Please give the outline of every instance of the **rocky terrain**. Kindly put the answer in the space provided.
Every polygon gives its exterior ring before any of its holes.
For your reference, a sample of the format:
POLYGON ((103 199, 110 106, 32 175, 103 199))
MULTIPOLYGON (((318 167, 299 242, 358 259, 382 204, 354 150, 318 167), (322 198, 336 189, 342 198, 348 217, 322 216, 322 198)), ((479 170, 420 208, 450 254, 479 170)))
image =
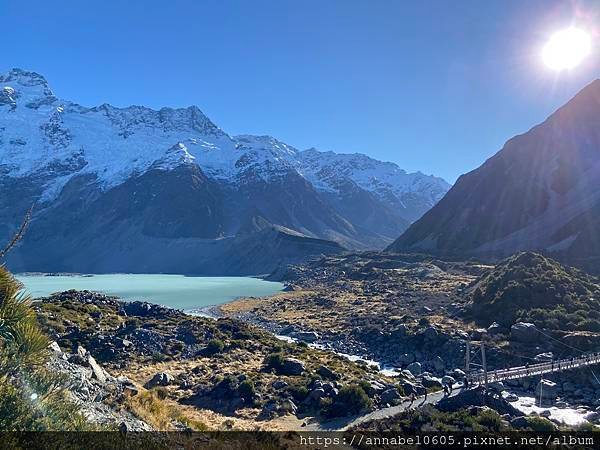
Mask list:
POLYGON ((464 366, 464 343, 475 326, 462 320, 460 315, 467 305, 466 288, 491 267, 475 263, 457 263, 438 260, 419 255, 386 255, 378 253, 362 253, 323 258, 301 265, 291 266, 273 275, 274 279, 283 280, 288 287, 285 292, 266 299, 244 299, 219 307, 223 313, 248 320, 276 323, 280 334, 295 336, 300 332, 314 332, 313 338, 300 334, 300 337, 323 343, 344 353, 359 355, 396 366, 405 367, 415 362, 437 373, 464 366))
MULTIPOLYGON (((596 316, 595 294, 599 285, 597 279, 537 254, 529 253, 518 254, 494 266, 473 262, 457 262, 416 254, 362 253, 325 257, 279 271, 272 276, 287 283, 286 291, 265 299, 247 298, 219 307, 223 314, 255 323, 272 331, 314 345, 376 361, 422 378, 431 385, 448 376, 460 381, 465 364, 466 341, 470 342, 470 362, 481 365, 480 343, 485 343, 488 368, 518 367, 538 361, 566 358, 598 350, 600 343, 600 334, 586 325, 596 316), (579 319, 579 314, 586 317, 586 323, 579 319), (535 299, 543 299, 544 307, 535 299), (550 317, 560 321, 558 326, 550 317)), ((554 387, 546 393, 561 405, 585 405, 591 410, 600 405, 600 386, 591 371, 547 375, 554 387)), ((500 391, 516 390, 534 396, 540 378, 519 380, 496 388, 500 391)))
POLYGON ((456 257, 503 258, 517 251, 528 250, 543 252, 572 265, 599 273, 600 242, 597 237, 600 217, 600 137, 598 122, 600 115, 600 80, 595 80, 542 123, 528 131, 509 140, 501 150, 478 168, 460 177, 448 194, 432 209, 416 222, 389 247, 390 251, 422 251, 456 257))
POLYGON ((405 394, 404 387, 412 376, 391 378, 364 364, 352 362, 332 353, 310 348, 306 345, 285 343, 250 325, 231 319, 215 320, 187 315, 179 311, 142 302, 123 302, 115 298, 85 291, 67 291, 35 302, 38 319, 43 328, 55 341, 52 345, 53 356, 49 364, 55 371, 69 375, 72 395, 91 422, 128 430, 158 429, 162 430, 259 429, 300 429, 304 424, 348 414, 357 414, 400 401, 405 394))

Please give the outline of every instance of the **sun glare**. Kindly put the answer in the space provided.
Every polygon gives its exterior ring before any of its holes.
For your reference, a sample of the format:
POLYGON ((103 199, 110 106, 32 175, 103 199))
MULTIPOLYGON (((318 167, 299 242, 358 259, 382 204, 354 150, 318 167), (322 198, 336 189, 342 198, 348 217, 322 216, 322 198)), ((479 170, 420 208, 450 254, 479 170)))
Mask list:
POLYGON ((591 39, 589 34, 578 28, 571 27, 557 32, 553 34, 543 49, 542 56, 545 63, 549 68, 558 71, 573 69, 575 67, 580 64, 591 51, 591 39))

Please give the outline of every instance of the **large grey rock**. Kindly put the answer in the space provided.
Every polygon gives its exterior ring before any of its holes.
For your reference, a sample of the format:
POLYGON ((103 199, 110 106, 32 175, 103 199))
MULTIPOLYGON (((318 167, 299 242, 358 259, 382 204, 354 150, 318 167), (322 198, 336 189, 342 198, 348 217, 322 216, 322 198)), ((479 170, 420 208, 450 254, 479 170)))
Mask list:
POLYGON ((424 337, 428 340, 433 340, 438 337, 438 333, 437 329, 432 326, 426 328, 423 333, 424 337))
POLYGON ((519 322, 512 325, 511 330, 511 334, 510 336, 512 341, 529 344, 533 343, 537 341, 539 337, 539 331, 533 323, 519 322))
POLYGON ((507 401, 510 402, 515 402, 519 400, 519 398, 516 394, 508 392, 509 391, 502 391, 501 394, 502 398, 507 401))
POLYGON ((380 396, 381 402, 384 404, 388 404, 392 405, 396 404, 400 401, 401 397, 397 388, 393 387, 391 387, 382 392, 380 396))
POLYGON ((443 377, 442 378, 441 380, 443 384, 450 385, 454 385, 456 382, 455 378, 454 378, 451 376, 447 375, 443 377))
POLYGON ((322 398, 326 397, 325 389, 321 388, 316 388, 311 391, 308 396, 306 401, 309 403, 318 403, 322 398))
POLYGON ((440 390, 443 386, 441 381, 439 378, 428 376, 423 376, 422 381, 423 386, 427 388, 440 388, 440 390))
POLYGON ((543 379, 537 384, 536 390, 536 395, 539 399, 540 395, 543 399, 554 400, 559 394, 559 388, 558 384, 549 380, 543 379))
POLYGON ((420 362, 414 362, 410 364, 409 364, 407 368, 407 370, 411 372, 414 376, 418 376, 419 375, 422 373, 422 367, 420 362))
POLYGON ((478 328, 480 329, 473 330, 471 333, 471 339, 477 341, 479 341, 483 339, 487 336, 487 330, 483 328, 478 328))
POLYGON ((453 370, 452 371, 451 373, 455 378, 460 380, 464 378, 466 374, 465 373, 463 370, 457 368, 453 370))
POLYGON ((425 392, 425 387, 422 385, 406 381, 402 383, 402 387, 405 394, 406 395, 410 396, 412 394, 419 395, 423 395, 425 392))
POLYGON ((339 374, 328 367, 324 365, 322 365, 317 369, 317 373, 323 377, 323 378, 333 380, 338 380, 341 378, 340 374, 339 374))
POLYGON ((99 365, 91 355, 88 355, 87 360, 89 366, 91 367, 93 376, 101 383, 105 383, 107 378, 107 375, 103 368, 99 365))
POLYGON ((514 428, 519 429, 527 428, 529 426, 529 422, 525 416, 520 416, 515 418, 510 421, 510 425, 514 428))
POLYGON ((409 370, 405 369, 404 368, 401 372, 402 377, 409 380, 413 381, 415 380, 415 376, 409 370))
POLYGON ((63 353, 60 347, 56 341, 52 341, 49 346, 49 349, 58 354, 62 354, 63 353))
POLYGON ((315 332, 301 331, 297 331, 299 332, 294 332, 289 335, 292 337, 298 339, 298 340, 307 342, 312 343, 319 339, 319 334, 315 332))
POLYGON ((493 322, 487 329, 487 333, 490 335, 498 335, 505 334, 509 331, 496 322, 493 322))
POLYGON ((287 358, 284 359, 280 369, 281 374, 294 376, 301 375, 305 370, 305 366, 303 362, 295 358, 287 358))
POLYGON ((273 388, 276 389, 282 389, 288 386, 288 383, 282 380, 275 380, 272 384, 273 388))
POLYGON ((150 388, 158 386, 167 386, 174 383, 174 377, 166 372, 159 372, 154 375, 151 380, 146 383, 146 388, 150 388))

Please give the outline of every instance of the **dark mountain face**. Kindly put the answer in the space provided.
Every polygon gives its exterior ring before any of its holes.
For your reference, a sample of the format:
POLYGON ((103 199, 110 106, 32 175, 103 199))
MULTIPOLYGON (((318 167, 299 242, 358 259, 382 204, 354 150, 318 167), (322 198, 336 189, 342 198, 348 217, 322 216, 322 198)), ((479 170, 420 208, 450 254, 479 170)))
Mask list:
MULTIPOLYGON (((275 269, 278 265, 298 261, 310 255, 339 253, 344 248, 333 242, 314 238, 274 225, 262 217, 258 220, 259 226, 235 236, 225 237, 225 230, 233 228, 243 216, 243 211, 251 211, 246 198, 235 196, 225 187, 208 179, 196 165, 171 170, 151 170, 106 192, 101 192, 94 177, 78 177, 71 179, 54 203, 38 205, 35 219, 31 224, 25 240, 9 256, 8 264, 16 270, 79 272, 158 272, 214 274, 248 274, 267 273, 275 269), (243 205, 238 211, 230 205, 243 205)), ((252 222, 253 217, 247 217, 245 221, 252 222)), ((28 201, 22 201, 23 209, 28 201)))
POLYGON ((389 251, 426 251, 443 254, 485 256, 505 256, 521 250, 536 250, 549 253, 579 265, 585 265, 598 258, 600 247, 600 238, 596 226, 600 218, 600 79, 585 88, 573 99, 544 122, 526 133, 509 140, 502 150, 477 169, 461 177, 441 201, 416 222, 389 247, 389 251))

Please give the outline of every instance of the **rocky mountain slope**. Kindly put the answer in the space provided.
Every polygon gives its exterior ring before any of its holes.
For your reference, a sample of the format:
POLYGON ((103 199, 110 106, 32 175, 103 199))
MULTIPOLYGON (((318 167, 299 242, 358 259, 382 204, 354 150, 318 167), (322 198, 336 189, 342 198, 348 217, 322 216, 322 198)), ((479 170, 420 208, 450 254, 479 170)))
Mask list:
POLYGON ((269 136, 229 136, 196 107, 154 110, 140 106, 117 108, 107 104, 91 108, 57 98, 42 75, 14 68, 0 77, 0 227, 0 234, 9 236, 32 203, 37 204, 30 229, 22 245, 11 254, 9 266, 15 270, 130 271, 152 270, 203 273, 260 273, 272 270, 278 261, 291 262, 312 254, 339 252, 342 248, 359 249, 383 247, 444 195, 449 186, 444 180, 419 173, 408 174, 394 164, 380 162, 359 154, 345 155, 313 150, 300 151, 269 136), (228 253, 249 255, 229 269, 228 253), (264 239, 268 228, 275 239, 264 239), (293 248, 283 246, 282 242, 293 242, 293 248))
POLYGON ((503 149, 477 169, 459 178, 456 184, 438 204, 410 227, 389 249, 393 251, 425 251, 441 254, 487 256, 507 256, 519 250, 534 250, 546 252, 569 263, 596 270, 600 267, 600 241, 598 233, 600 216, 600 80, 595 80, 544 122, 522 135, 517 136, 508 141, 503 149))

